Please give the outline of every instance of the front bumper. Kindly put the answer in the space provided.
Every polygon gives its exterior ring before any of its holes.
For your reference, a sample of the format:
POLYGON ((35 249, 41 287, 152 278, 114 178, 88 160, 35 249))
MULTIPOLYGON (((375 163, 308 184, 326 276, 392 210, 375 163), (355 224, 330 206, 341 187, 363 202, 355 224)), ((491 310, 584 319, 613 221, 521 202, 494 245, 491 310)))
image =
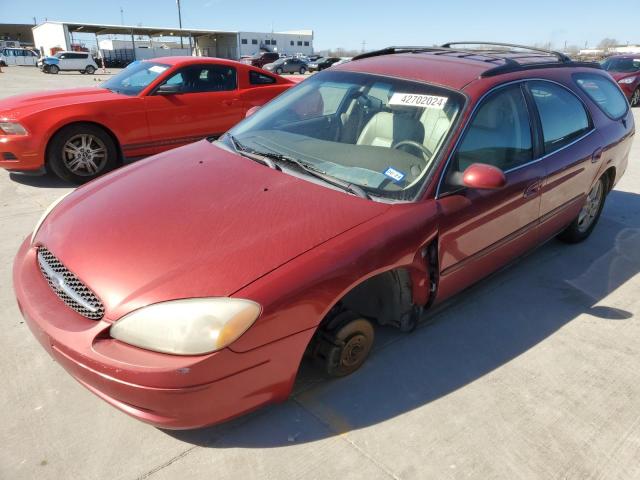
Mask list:
POLYGON ((212 354, 197 356, 173 356, 136 348, 113 339, 107 333, 112 322, 107 319, 96 321, 87 319, 67 307, 50 288, 42 276, 37 265, 36 250, 27 239, 22 245, 15 260, 13 273, 14 287, 20 309, 30 329, 39 342, 62 367, 79 382, 105 401, 133 417, 161 428, 178 429, 196 428, 228 420, 265 404, 286 399, 290 393, 300 360, 313 331, 308 330, 244 353, 237 353, 228 348, 212 354))
POLYGON ((44 165, 44 149, 39 141, 36 140, 33 135, 0 135, 0 167, 10 171, 37 171, 43 169, 44 165))

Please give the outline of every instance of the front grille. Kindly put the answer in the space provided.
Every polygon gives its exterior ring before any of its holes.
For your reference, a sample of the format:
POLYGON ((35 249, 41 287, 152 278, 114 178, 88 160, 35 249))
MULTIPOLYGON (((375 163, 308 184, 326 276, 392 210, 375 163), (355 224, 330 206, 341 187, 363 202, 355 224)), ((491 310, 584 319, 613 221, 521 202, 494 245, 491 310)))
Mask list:
POLYGON ((39 246, 37 255, 39 267, 44 277, 53 291, 65 304, 80 314, 90 319, 99 320, 104 316, 104 307, 102 303, 95 294, 72 273, 47 249, 39 246))

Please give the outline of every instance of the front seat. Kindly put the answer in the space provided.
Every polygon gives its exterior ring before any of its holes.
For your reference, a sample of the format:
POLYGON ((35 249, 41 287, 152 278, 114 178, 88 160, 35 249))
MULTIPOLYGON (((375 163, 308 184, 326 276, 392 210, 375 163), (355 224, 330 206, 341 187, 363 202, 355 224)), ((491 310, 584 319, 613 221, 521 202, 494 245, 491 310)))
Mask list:
POLYGON ((360 145, 380 146, 389 148, 401 141, 410 140, 420 143, 424 141, 424 126, 417 120, 405 114, 389 112, 379 112, 372 117, 360 134, 356 143, 360 145))

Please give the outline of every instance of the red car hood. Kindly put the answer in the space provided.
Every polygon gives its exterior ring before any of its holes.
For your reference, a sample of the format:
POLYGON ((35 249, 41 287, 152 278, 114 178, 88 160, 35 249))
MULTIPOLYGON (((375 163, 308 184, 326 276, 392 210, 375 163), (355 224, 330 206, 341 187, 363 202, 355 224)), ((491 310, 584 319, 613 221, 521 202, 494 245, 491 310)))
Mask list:
POLYGON ((65 105, 78 104, 88 102, 93 102, 126 97, 112 92, 109 90, 101 88, 89 87, 91 88, 81 88, 49 91, 38 93, 33 93, 14 96, 0 100, 0 117, 5 117, 11 119, 18 119, 26 115, 65 105))
POLYGON ((43 244, 104 301, 107 318, 115 319, 132 310, 151 303, 179 298, 229 295, 288 261, 337 235, 386 211, 387 205, 363 199, 279 172, 227 151, 205 140, 138 162, 92 182, 74 192, 49 215, 35 239, 35 244, 43 244))

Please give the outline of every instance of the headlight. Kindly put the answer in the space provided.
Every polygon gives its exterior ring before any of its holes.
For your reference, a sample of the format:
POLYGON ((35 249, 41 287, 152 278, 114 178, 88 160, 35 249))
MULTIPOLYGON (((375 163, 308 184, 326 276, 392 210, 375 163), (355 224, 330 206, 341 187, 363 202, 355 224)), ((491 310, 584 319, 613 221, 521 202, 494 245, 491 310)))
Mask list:
POLYGON ((634 82, 636 79, 635 75, 634 77, 630 77, 624 78, 618 81, 618 83, 626 84, 630 84, 634 82))
POLYGON ((31 244, 33 241, 42 224, 47 217, 63 199, 69 195, 74 191, 71 191, 64 195, 59 198, 49 205, 36 224, 31 236, 31 244))
POLYGON ((20 124, 16 122, 0 122, 0 133, 7 135, 27 135, 27 130, 20 124))
POLYGON ((134 346, 154 351, 178 355, 196 355, 214 352, 227 346, 240 337, 253 324, 260 314, 261 308, 257 303, 247 300, 231 298, 195 298, 170 301, 154 304, 129 313, 116 322, 110 329, 111 337, 134 346))

